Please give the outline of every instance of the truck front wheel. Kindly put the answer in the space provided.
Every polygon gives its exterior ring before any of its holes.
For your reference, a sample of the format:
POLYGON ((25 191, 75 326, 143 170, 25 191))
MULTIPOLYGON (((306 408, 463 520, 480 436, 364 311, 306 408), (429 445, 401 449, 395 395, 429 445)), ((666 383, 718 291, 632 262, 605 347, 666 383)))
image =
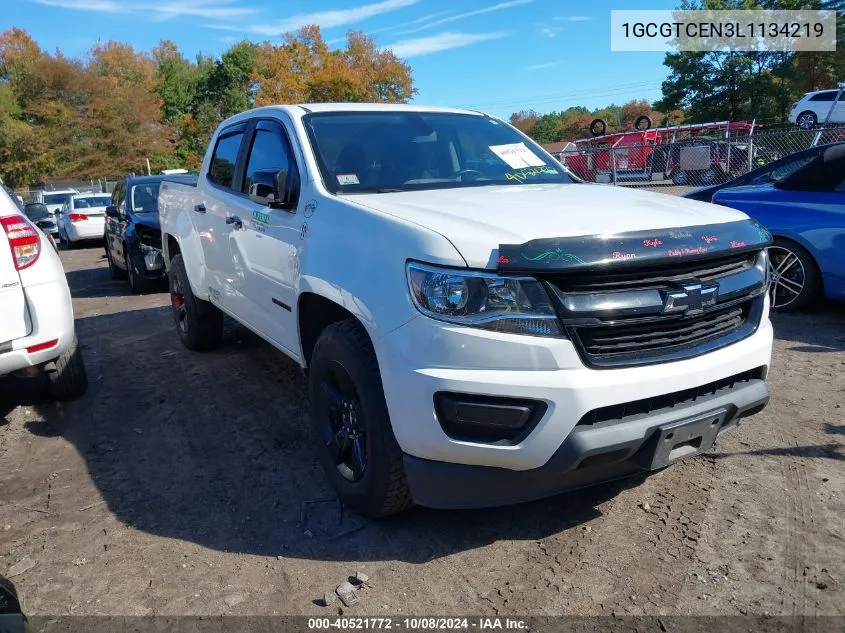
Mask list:
POLYGON ((169 273, 169 282, 172 311, 180 338, 186 347, 195 351, 205 351, 213 349, 219 345, 222 338, 223 324, 223 315, 215 306, 194 296, 189 283, 183 259, 180 253, 172 258, 169 273))
POLYGON ((359 514, 373 518, 394 514, 408 508, 412 503, 404 472, 402 452, 393 434, 376 356, 367 332, 358 321, 351 319, 330 324, 321 334, 314 348, 308 374, 312 427, 319 458, 331 483, 343 503, 359 514))

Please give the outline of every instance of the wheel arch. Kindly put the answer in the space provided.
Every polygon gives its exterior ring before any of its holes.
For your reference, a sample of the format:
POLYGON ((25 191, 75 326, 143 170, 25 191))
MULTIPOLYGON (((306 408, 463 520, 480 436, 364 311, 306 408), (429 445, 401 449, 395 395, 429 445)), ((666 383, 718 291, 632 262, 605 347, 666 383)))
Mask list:
POLYGON ((369 330, 363 320, 341 304, 323 295, 309 290, 301 293, 298 298, 297 305, 297 324, 300 347, 300 361, 303 367, 307 369, 310 364, 314 348, 322 332, 330 325, 337 322, 352 319, 361 323, 370 339, 371 345, 373 342, 369 330))
POLYGON ((165 264, 165 266, 169 271, 171 259, 177 254, 181 254, 181 245, 176 237, 169 233, 164 233, 162 237, 162 246, 165 264))

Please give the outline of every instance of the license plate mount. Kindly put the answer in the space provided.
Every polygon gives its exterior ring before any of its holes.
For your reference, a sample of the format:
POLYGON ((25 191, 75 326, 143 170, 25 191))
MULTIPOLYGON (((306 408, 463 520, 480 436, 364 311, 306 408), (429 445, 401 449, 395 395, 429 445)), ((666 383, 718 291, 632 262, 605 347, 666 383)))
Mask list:
POLYGON ((649 470, 658 470, 684 459, 691 457, 709 449, 713 446, 719 430, 724 424, 727 414, 726 409, 719 409, 690 419, 682 420, 659 426, 656 431, 652 446, 654 447, 648 466, 649 470))

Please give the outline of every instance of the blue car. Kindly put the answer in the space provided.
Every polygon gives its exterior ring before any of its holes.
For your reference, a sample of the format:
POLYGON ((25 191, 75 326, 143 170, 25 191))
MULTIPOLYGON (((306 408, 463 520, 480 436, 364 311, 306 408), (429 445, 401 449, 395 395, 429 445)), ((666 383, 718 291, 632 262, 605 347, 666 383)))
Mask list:
POLYGON ((845 301, 845 144, 838 144, 828 148, 796 169, 785 170, 780 174, 773 172, 768 182, 722 189, 713 194, 712 202, 741 210, 764 225, 773 234, 774 242, 769 250, 772 273, 770 296, 772 307, 777 310, 794 311, 809 307, 820 295, 836 301, 845 301))

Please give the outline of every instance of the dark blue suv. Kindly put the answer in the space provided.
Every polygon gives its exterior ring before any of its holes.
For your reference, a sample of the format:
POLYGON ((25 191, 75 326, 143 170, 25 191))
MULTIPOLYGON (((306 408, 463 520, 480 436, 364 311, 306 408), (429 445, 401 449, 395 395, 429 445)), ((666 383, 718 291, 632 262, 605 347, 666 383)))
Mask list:
POLYGON ((110 272, 113 279, 128 279, 133 292, 138 294, 148 291, 159 280, 167 275, 162 254, 162 242, 158 208, 158 196, 161 183, 166 181, 196 184, 197 175, 161 175, 151 176, 130 177, 118 183, 112 194, 111 204, 106 210, 105 237, 105 248, 110 272))

